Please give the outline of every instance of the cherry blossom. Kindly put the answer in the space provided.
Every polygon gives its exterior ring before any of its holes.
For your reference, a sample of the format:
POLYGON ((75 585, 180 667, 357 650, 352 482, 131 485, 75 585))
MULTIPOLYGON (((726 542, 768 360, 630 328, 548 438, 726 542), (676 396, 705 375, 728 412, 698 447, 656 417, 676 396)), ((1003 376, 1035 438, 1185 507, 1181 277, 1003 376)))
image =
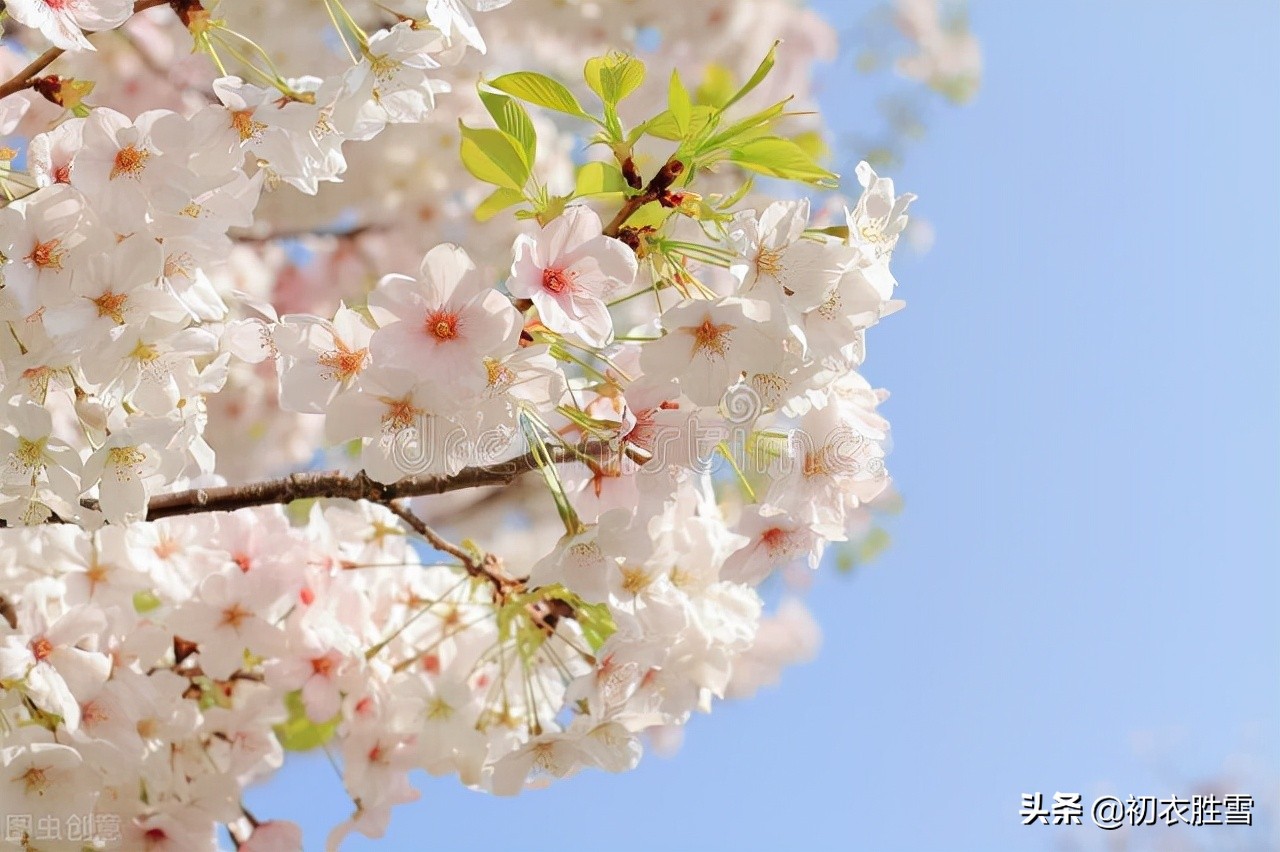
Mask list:
POLYGON ((369 297, 370 311, 380 327, 370 341, 370 353, 380 363, 406 369, 431 371, 445 386, 477 390, 488 382, 483 359, 503 357, 515 350, 519 331, 516 312, 509 302, 494 290, 482 287, 475 265, 461 248, 446 245, 437 247, 424 257, 417 280, 395 275, 384 278, 369 297))
MULTIPOLYGON (((746 168, 828 188, 837 178, 788 140, 825 130, 813 108, 814 58, 833 54, 836 34, 814 13, 785 0, 693 5, 486 0, 221 4, 11 0, 0 77, 14 76, 0 102, 0 645, 0 784, 10 809, 42 817, 96 814, 89 846, 210 851, 226 840, 249 852, 301 849, 300 826, 245 808, 244 789, 270 778, 294 752, 326 748, 352 809, 332 820, 329 849, 353 833, 380 837, 397 809, 415 800, 418 769, 503 797, 589 771, 626 772, 649 744, 677 742, 690 717, 767 685, 817 651, 818 629, 796 596, 833 546, 870 535, 876 506, 888 499, 886 395, 860 375, 872 327, 901 307, 891 264, 913 198, 861 163, 850 198, 777 200, 752 188, 746 168), (740 106, 718 92, 753 79, 740 106), (58 55, 55 76, 32 58, 58 55)), ((943 87, 976 69, 968 47, 917 2, 900 7, 919 53, 903 70, 943 87)))
POLYGON ((542 231, 537 238, 522 234, 517 239, 508 287, 513 296, 532 300, 543 323, 554 331, 575 335, 591 345, 603 345, 612 337, 612 320, 604 302, 605 296, 622 291, 633 283, 637 266, 634 254, 620 242, 601 235, 601 220, 588 206, 574 205, 542 231))
POLYGON ((698 405, 715 406, 726 390, 746 372, 768 372, 781 362, 783 353, 781 336, 771 321, 770 308, 766 303, 729 297, 712 302, 692 301, 683 303, 666 312, 661 318, 667 334, 644 348, 640 359, 647 376, 665 378, 678 377, 682 392, 698 405))
POLYGON ((22 24, 39 30, 55 46, 72 50, 94 50, 93 46, 80 30, 98 31, 118 27, 131 15, 133 4, 128 0, 13 0, 7 4, 8 12, 22 24))

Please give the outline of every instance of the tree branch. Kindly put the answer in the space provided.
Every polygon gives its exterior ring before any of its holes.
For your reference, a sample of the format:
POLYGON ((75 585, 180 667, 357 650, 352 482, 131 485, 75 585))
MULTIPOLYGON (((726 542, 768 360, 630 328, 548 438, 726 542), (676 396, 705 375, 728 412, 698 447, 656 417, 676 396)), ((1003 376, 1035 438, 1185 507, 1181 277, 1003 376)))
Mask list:
POLYGON ((480 560, 462 548, 447 541, 408 508, 396 502, 387 502, 386 507, 400 518, 408 526, 425 539, 433 548, 459 559, 470 576, 484 578, 492 585, 498 600, 504 599, 511 591, 520 587, 523 582, 507 575, 503 569, 501 560, 492 554, 485 554, 480 560))
MULTIPOLYGON (((303 499, 328 499, 365 500, 390 506, 392 500, 439 494, 470 488, 508 484, 522 474, 538 467, 536 455, 531 451, 511 459, 487 465, 466 467, 453 475, 411 476, 390 484, 378 483, 362 471, 350 476, 334 471, 297 473, 278 478, 240 485, 193 489, 154 496, 149 500, 146 520, 218 511, 228 511, 273 504, 284 504, 303 499)), ((553 463, 584 460, 602 464, 616 452, 604 441, 589 440, 575 447, 558 446, 545 448, 553 463)), ((98 500, 82 500, 84 508, 97 510, 98 500)), ((71 523, 55 514, 47 523, 71 523)), ((0 528, 9 526, 0 519, 0 528)))
POLYGON ((684 170, 684 164, 674 159, 669 159, 649 183, 643 192, 627 199, 615 217, 601 230, 605 236, 618 237, 622 228, 632 215, 647 203, 661 200, 674 182, 684 170))
MULTIPOLYGON (((0 99, 33 86, 42 71, 65 52, 62 48, 54 47, 47 50, 10 79, 0 85, 0 99)), ((168 5, 169 0, 138 0, 134 4, 133 13, 136 14, 147 9, 163 5, 168 5)))

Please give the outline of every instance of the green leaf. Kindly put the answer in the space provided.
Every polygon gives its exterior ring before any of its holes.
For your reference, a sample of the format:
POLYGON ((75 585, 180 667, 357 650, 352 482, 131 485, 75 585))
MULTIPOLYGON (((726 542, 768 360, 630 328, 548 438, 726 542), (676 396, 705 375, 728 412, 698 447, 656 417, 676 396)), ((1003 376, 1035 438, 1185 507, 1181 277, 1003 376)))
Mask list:
POLYGON ((638 127, 632 133, 633 141, 646 133, 653 137, 671 141, 682 141, 696 139, 702 134, 714 129, 718 111, 713 107, 702 105, 693 105, 687 125, 683 131, 676 117, 670 110, 666 110, 638 127))
POLYGON ((462 137, 460 152, 463 164, 471 174, 480 180, 516 191, 522 191, 529 177, 531 169, 518 142, 510 136, 500 130, 467 128, 460 120, 459 125, 462 137))
POLYGON ((775 119, 781 116, 787 104, 792 98, 788 98, 737 122, 706 142, 704 148, 708 151, 726 147, 745 140, 749 135, 753 135, 753 131, 762 130, 775 119))
POLYGON ((679 76, 678 70, 673 70, 669 85, 668 98, 668 110, 675 122, 681 137, 688 133, 692 107, 690 96, 679 76))
POLYGON ((764 137, 746 142, 730 152, 730 160, 746 169, 774 177, 807 183, 824 188, 837 188, 838 176, 821 167, 795 142, 777 137, 764 137))
POLYGON ((598 652, 608 639, 616 632, 617 628, 608 606, 603 603, 590 604, 580 601, 575 607, 576 619, 587 641, 593 652, 598 652))
POLYGON ((305 751, 320 747, 333 738, 342 717, 340 712, 327 722, 317 724, 308 718, 300 690, 295 690, 285 695, 285 704, 288 714, 287 720, 274 726, 274 732, 283 749, 290 751, 305 751))
POLYGON ((134 593, 132 599, 133 607, 138 614, 144 614, 157 608, 162 605, 162 601, 153 590, 139 590, 134 593))
POLYGON ((554 79, 535 72, 517 72, 504 75, 487 82, 488 86, 530 103, 550 109, 582 118, 592 118, 583 109, 569 89, 554 79))
POLYGON ((596 57, 588 60, 584 68, 584 77, 588 85, 607 106, 615 106, 638 88, 643 82, 646 72, 645 63, 633 56, 618 52, 613 52, 604 56, 596 57))
POLYGON ((645 134, 661 139, 671 141, 681 141, 684 137, 684 131, 681 130, 679 122, 670 110, 666 110, 653 118, 636 127, 631 134, 634 140, 645 134))
POLYGON ((828 156, 830 151, 821 133, 817 131, 806 131, 789 138, 794 142, 814 160, 820 160, 828 156))
POLYGON ((484 222, 506 209, 525 200, 524 193, 504 187, 499 187, 479 204, 475 212, 476 221, 484 222))
POLYGON ((620 170, 615 164, 602 161, 593 161, 585 164, 577 172, 575 192, 576 197, 590 196, 626 192, 628 186, 620 170))
POLYGON ((532 165, 535 161, 537 139, 533 124, 527 112, 518 102, 507 96, 481 90, 478 94, 499 129, 517 141, 523 151, 525 161, 532 165))
POLYGON ((712 62, 705 70, 703 79, 696 92, 697 101, 701 104, 722 108, 733 94, 734 80, 732 72, 722 64, 712 62))
POLYGON ((747 180, 734 193, 718 202, 717 207, 722 210, 728 210, 740 203, 752 189, 754 185, 754 176, 748 176, 747 180))
POLYGON ((627 221, 628 227, 641 228, 647 227, 660 228, 672 214, 674 210, 662 206, 658 201, 643 204, 627 221))
POLYGON ((849 237, 849 229, 847 225, 832 226, 816 229, 806 229, 805 234, 820 234, 836 238, 842 241, 847 241, 849 237))
POLYGON ((559 600, 569 605, 574 611, 574 618, 579 625, 593 652, 598 652, 611 635, 616 632, 617 628, 608 605, 604 603, 588 603, 580 596, 562 585, 557 583, 536 590, 533 595, 542 600, 559 600))
POLYGON ((563 213, 566 205, 574 196, 553 195, 540 202, 534 211, 536 219, 540 225, 544 227, 563 213))
POLYGON ((304 525, 308 522, 310 513, 313 505, 318 501, 314 498, 302 498, 304 499, 293 500, 285 506, 285 512, 291 524, 298 526, 304 525))
POLYGON ((749 80, 722 106, 726 109, 736 103, 748 94, 762 82, 775 65, 777 45, 781 42, 775 41, 767 54, 749 80))

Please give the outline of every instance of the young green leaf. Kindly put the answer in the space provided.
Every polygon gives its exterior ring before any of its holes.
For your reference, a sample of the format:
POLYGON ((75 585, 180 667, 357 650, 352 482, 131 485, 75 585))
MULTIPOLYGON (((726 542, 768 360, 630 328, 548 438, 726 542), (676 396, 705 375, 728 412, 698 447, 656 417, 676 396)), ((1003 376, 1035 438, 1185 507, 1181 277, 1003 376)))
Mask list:
POLYGON ((515 72, 487 81, 486 85, 525 101, 546 108, 583 118, 591 119, 568 88, 554 79, 535 72, 515 72))
POLYGON ((475 212, 476 221, 483 222, 487 221, 500 212, 525 200, 524 194, 519 191, 500 186, 479 204, 475 212))
POLYGON ((605 643, 617 630, 612 614, 607 605, 602 603, 592 604, 581 602, 575 609, 575 616, 585 638, 593 653, 598 652, 605 643))
POLYGON ((484 105, 498 128, 519 142, 527 163, 534 163, 536 155, 536 132, 527 111, 517 102, 511 98, 497 93, 480 90, 479 95, 484 105))
POLYGON ((715 129, 711 126, 718 122, 718 109, 703 105, 692 105, 687 125, 682 132, 679 122, 671 110, 666 110, 648 121, 636 127, 631 134, 632 143, 646 134, 660 139, 683 142, 695 139, 715 129))
POLYGON ((819 166, 800 146, 789 140, 776 137, 765 137, 745 142, 730 152, 729 160, 746 169, 774 177, 808 183, 824 188, 837 188, 838 176, 819 166))
POLYGON ((691 100, 688 92, 681 80, 677 69, 673 70, 669 85, 668 96, 668 109, 674 120, 681 138, 688 133, 692 106, 691 100))
POLYGON ((502 131, 494 129, 475 129, 466 127, 460 120, 459 125, 462 137, 460 152, 463 164, 471 174, 480 180, 516 191, 521 192, 531 173, 531 167, 517 141, 502 131))
POLYGON ((736 191, 726 198, 719 200, 717 207, 721 210, 728 210, 740 203, 749 193, 754 185, 754 176, 748 176, 746 180, 736 191))
POLYGON ((703 79, 696 91, 696 99, 698 103, 718 108, 722 108, 733 94, 734 78, 732 72, 723 65, 713 62, 706 67, 703 79))
POLYGON ((736 103, 748 94, 762 82, 775 65, 776 59, 776 50, 780 42, 775 41, 767 54, 751 77, 722 107, 726 109, 736 103))
POLYGON ((676 118, 670 110, 666 110, 640 125, 636 126, 630 135, 633 143, 645 134, 661 139, 671 141, 679 141, 683 139, 684 135, 676 118))
POLYGON ((341 713, 325 723, 313 723, 308 716, 301 694, 301 690, 295 690, 285 695, 285 701, 288 717, 285 721, 274 726, 274 732, 283 749, 290 751, 306 751, 323 745, 333 737, 341 720, 341 713))
POLYGON ((638 88, 643 82, 646 72, 645 63, 633 56, 616 51, 606 55, 588 60, 584 68, 584 77, 588 85, 607 106, 615 106, 638 88))
POLYGON ((577 171, 575 197, 581 197, 625 192, 629 188, 623 175, 615 164, 602 161, 594 161, 585 164, 577 171))
POLYGON ((703 147, 707 151, 721 149, 743 141, 750 136, 759 135, 776 119, 782 115, 786 106, 793 98, 788 98, 754 114, 736 122, 709 140, 703 147))

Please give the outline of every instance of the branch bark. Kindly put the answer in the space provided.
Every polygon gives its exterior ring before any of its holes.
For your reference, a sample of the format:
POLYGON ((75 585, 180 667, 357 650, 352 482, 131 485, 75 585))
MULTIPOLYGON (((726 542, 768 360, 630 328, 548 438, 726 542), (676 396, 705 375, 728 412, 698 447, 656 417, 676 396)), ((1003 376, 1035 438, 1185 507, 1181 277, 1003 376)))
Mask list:
POLYGON ((406 507, 395 501, 384 504, 411 529, 426 540, 437 550, 451 555, 460 560, 469 575, 487 580, 492 586, 497 600, 501 601, 514 590, 522 586, 522 581, 508 576, 503 569, 501 560, 493 554, 486 554, 478 559, 462 548, 447 541, 421 519, 406 507))
POLYGON ((678 160, 669 159, 640 194, 628 198, 613 219, 601 230, 605 236, 618 237, 623 227, 632 215, 647 203, 661 200, 674 182, 684 170, 684 164, 678 160))
MULTIPOLYGON (((146 520, 218 511, 228 511, 273 504, 284 504, 303 499, 329 499, 364 500, 387 505, 398 499, 446 493, 470 488, 508 484, 522 474, 538 468, 536 458, 531 451, 512 459, 487 465, 465 467, 454 475, 411 476, 390 484, 378 483, 361 471, 351 476, 334 471, 297 473, 278 478, 240 485, 193 489, 154 496, 149 500, 146 520)), ((554 464, 583 459, 603 463, 615 452, 603 441, 588 441, 576 447, 548 447, 547 452, 554 464)), ((84 508, 97 509, 97 500, 84 500, 84 508)), ((49 523, 69 523, 56 515, 50 519, 49 523)))

